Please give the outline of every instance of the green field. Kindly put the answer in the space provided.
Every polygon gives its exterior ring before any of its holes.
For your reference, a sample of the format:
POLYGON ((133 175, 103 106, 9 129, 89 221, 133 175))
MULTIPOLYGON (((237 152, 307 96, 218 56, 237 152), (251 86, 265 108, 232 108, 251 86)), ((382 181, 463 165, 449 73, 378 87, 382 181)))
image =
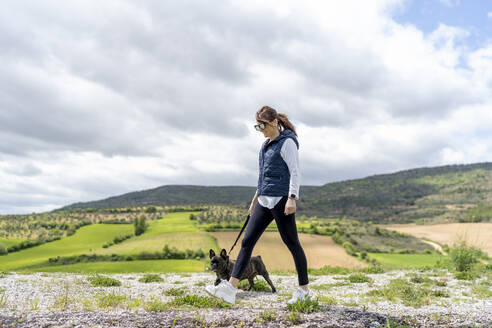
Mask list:
MULTIPOLYGON (((187 212, 171 212, 157 220, 148 220, 148 229, 141 235, 132 237, 119 243, 106 248, 101 247, 119 235, 134 234, 134 228, 133 224, 93 224, 81 227, 71 236, 30 248, 0 256, 0 271, 30 271, 53 272, 158 272, 204 272, 209 257, 201 260, 170 259, 166 260, 140 260, 119 262, 115 261, 79 263, 75 264, 38 267, 30 269, 22 268, 46 262, 50 258, 86 254, 103 254, 136 255, 142 252, 161 252, 165 244, 180 250, 189 249, 193 250, 202 249, 207 255, 209 248, 220 251, 215 234, 197 229, 197 221, 189 219, 190 214, 199 214, 198 210, 187 212)), ((347 261, 351 260, 357 263, 357 259, 348 255, 343 248, 335 244, 328 236, 301 234, 307 240, 304 240, 311 267, 320 267, 327 264, 335 266, 342 266, 351 267, 347 261), (312 238, 316 243, 309 243, 312 238), (322 256, 327 255, 329 259, 322 256)), ((388 268, 414 268, 432 266, 444 256, 435 253, 429 254, 410 254, 368 253, 368 257, 376 260, 388 268)), ((278 247, 286 253, 283 257, 290 259, 290 255, 281 240, 277 231, 265 233, 264 240, 271 234, 275 236, 275 241, 264 250, 258 245, 256 252, 261 250, 267 260, 268 254, 273 248, 278 247)), ((237 235, 237 231, 228 232, 230 238, 222 241, 221 246, 227 248, 232 244, 237 235)), ((19 242, 19 240, 3 240, 5 244, 19 242)), ((304 225, 307 229, 307 222, 298 226, 304 225)), ((240 246, 235 248, 238 253, 240 246)), ((383 237, 387 235, 380 233, 383 237)), ((279 255, 276 250, 274 254, 279 255)))
POLYGON ((150 272, 158 272, 162 273, 173 272, 205 272, 205 262, 196 260, 179 260, 169 259, 167 260, 140 260, 132 261, 110 262, 103 262, 81 263, 70 265, 50 266, 27 270, 14 270, 18 272, 60 272, 83 273, 127 273, 150 272))
POLYGON ((211 235, 203 231, 199 231, 196 226, 196 222, 189 219, 191 213, 197 214, 200 212, 173 212, 156 221, 149 221, 149 227, 144 234, 131 238, 120 243, 107 248, 98 249, 93 253, 100 254, 110 254, 114 253, 124 255, 140 253, 142 251, 154 252, 155 251, 161 251, 166 243, 171 247, 173 246, 180 250, 201 248, 207 253, 210 248, 217 249, 218 247, 215 238, 211 235))
POLYGON ((402 254, 380 253, 368 253, 368 257, 375 259, 383 265, 390 268, 419 268, 427 266, 431 266, 435 265, 438 260, 444 259, 444 256, 436 253, 428 254, 402 254))
MULTIPOLYGON (((198 212, 173 212, 158 220, 148 221, 149 227, 146 232, 141 235, 128 239, 120 243, 107 248, 102 248, 102 245, 119 235, 132 234, 134 230, 133 224, 94 224, 81 227, 71 236, 20 251, 11 253, 0 257, 0 270, 17 270, 23 267, 41 263, 47 261, 50 257, 75 255, 80 254, 135 254, 145 251, 161 251, 166 242, 170 247, 174 246, 181 250, 202 248, 206 253, 211 248, 218 249, 214 236, 197 230, 195 221, 189 220, 189 214, 198 212)), ((82 263, 66 266, 52 266, 35 269, 39 271, 68 271, 72 272, 80 269, 86 272, 105 270, 105 268, 111 272, 139 272, 147 270, 151 272, 158 271, 165 272, 172 271, 173 265, 175 266, 175 271, 203 271, 205 266, 204 262, 185 260, 147 260, 143 261, 82 263)))
POLYGON ((84 253, 89 253, 93 250, 101 248, 104 243, 111 240, 118 235, 132 233, 133 229, 133 225, 115 224, 91 224, 93 225, 84 226, 80 228, 71 236, 30 248, 5 255, 0 258, 0 270, 10 270, 21 267, 44 262, 50 257, 74 255, 84 253))

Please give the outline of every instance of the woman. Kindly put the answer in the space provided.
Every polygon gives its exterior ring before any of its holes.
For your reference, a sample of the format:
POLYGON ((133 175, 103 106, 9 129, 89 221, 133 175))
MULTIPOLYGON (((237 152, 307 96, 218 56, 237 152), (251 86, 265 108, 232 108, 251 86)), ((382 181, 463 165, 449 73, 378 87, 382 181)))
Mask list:
POLYGON ((307 260, 298 238, 295 219, 296 201, 299 197, 299 187, 300 177, 298 161, 298 146, 297 135, 293 126, 285 114, 279 113, 274 109, 268 106, 263 106, 256 114, 257 125, 255 125, 255 129, 262 132, 267 139, 261 147, 259 157, 259 174, 257 190, 249 209, 250 219, 245 230, 245 234, 241 244, 241 248, 229 280, 223 280, 216 286, 211 285, 206 287, 208 293, 230 303, 234 304, 238 283, 243 272, 250 259, 255 244, 269 224, 275 219, 279 231, 282 239, 289 249, 293 257, 298 275, 299 286, 288 303, 292 304, 307 297, 312 297, 313 293, 308 288, 307 260))

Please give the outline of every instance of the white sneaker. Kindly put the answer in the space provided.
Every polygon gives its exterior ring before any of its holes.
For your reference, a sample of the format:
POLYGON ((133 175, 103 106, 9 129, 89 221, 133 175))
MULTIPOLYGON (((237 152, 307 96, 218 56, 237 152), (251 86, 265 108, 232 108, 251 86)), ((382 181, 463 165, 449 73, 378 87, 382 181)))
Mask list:
POLYGON ((308 298, 314 298, 314 296, 313 292, 309 289, 306 291, 300 287, 298 287, 296 291, 295 290, 291 299, 286 302, 289 304, 293 304, 297 303, 298 299, 302 301, 308 298))
POLYGON ((212 296, 222 299, 222 300, 231 304, 235 304, 235 297, 237 292, 237 288, 235 287, 227 280, 222 279, 220 283, 217 286, 213 285, 209 285, 205 286, 205 288, 206 292, 212 296))

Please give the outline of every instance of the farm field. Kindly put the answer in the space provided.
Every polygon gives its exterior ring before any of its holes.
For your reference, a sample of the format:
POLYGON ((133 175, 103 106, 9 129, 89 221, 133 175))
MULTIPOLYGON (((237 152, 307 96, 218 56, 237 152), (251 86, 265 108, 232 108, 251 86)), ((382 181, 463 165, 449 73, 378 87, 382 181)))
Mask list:
MULTIPOLYGON (((81 254, 111 254, 115 253, 120 255, 135 254, 145 251, 150 252, 161 251, 166 243, 171 247, 175 247, 181 250, 202 248, 205 252, 212 248, 217 248, 215 240, 210 234, 198 230, 194 221, 189 220, 189 214, 198 212, 177 212, 171 213, 156 221, 148 221, 149 227, 145 233, 139 236, 133 237, 120 243, 107 248, 102 248, 103 244, 112 240, 115 236, 133 233, 134 226, 130 224, 94 224, 82 227, 71 236, 55 241, 2 256, 0 264, 0 270, 12 270, 46 261, 51 257, 81 254)), ((40 271, 100 272, 99 270, 110 272, 143 272, 147 267, 149 271, 166 272, 173 271, 173 264, 176 271, 189 270, 193 272, 204 270, 205 264, 201 261, 166 260, 162 261, 144 260, 146 261, 84 263, 67 266, 52 266, 35 270, 40 271), (134 267, 140 262, 140 267, 134 267)))
POLYGON ((200 212, 176 212, 168 214, 156 221, 149 221, 149 227, 145 233, 141 235, 133 237, 120 243, 107 248, 101 248, 94 251, 97 254, 110 254, 114 253, 123 255, 136 254, 145 251, 152 252, 157 251, 161 251, 166 243, 171 247, 175 247, 180 250, 184 250, 188 248, 194 250, 200 248, 206 251, 211 248, 217 248, 215 240, 210 234, 198 230, 195 222, 189 219, 189 215, 193 213, 196 214, 200 212))
MULTIPOLYGON (((327 236, 299 233, 299 238, 306 255, 309 268, 320 268, 325 265, 336 266, 341 266, 351 268, 360 268, 367 267, 367 263, 361 262, 347 254, 345 250, 340 246, 333 242, 331 238, 327 236)), ((281 270, 295 270, 295 266, 293 258, 287 247, 281 239, 279 232, 270 232, 266 231, 260 238, 254 248, 252 256, 261 255, 264 262, 268 270, 272 269, 281 270)), ((212 235, 216 237, 219 248, 215 249, 216 253, 224 247, 228 253, 236 238, 238 233, 236 230, 235 232, 211 232, 212 235)), ((230 255, 232 259, 236 259, 241 247, 241 243, 244 233, 243 233, 230 255)))
POLYGON ((133 225, 121 224, 91 224, 93 225, 84 226, 80 228, 71 236, 30 248, 4 255, 1 257, 0 270, 10 270, 21 267, 44 262, 51 257, 75 255, 75 254, 90 253, 92 250, 102 248, 103 244, 117 236, 123 234, 132 233, 133 229, 133 225))
POLYGON ((492 223, 450 223, 448 224, 426 225, 405 224, 379 225, 383 228, 409 234, 419 238, 427 238, 433 241, 450 246, 456 241, 463 239, 470 244, 487 252, 489 256, 492 256, 492 223))
MULTIPOLYGON (((51 257, 84 254, 101 254, 135 255, 144 252, 161 252, 165 244, 180 250, 191 249, 203 249, 207 255, 210 248, 218 252, 223 248, 229 251, 239 231, 229 231, 207 232, 198 229, 196 221, 189 218, 191 213, 198 214, 197 210, 187 212, 171 212, 159 219, 146 221, 150 225, 144 233, 106 248, 101 245, 113 240, 116 236, 133 233, 134 227, 130 224, 93 224, 81 227, 72 236, 2 256, 0 263, 0 270, 11 270, 20 271, 22 267, 44 262, 51 257)), ((151 260, 116 262, 97 262, 50 266, 33 269, 31 271, 66 272, 106 272, 110 273, 123 272, 181 272, 185 271, 198 272, 205 270, 208 261, 207 257, 205 261, 187 260, 151 260)), ((450 245, 461 236, 474 245, 482 248, 491 254, 492 224, 484 223, 460 223, 458 224, 423 225, 408 224, 402 225, 380 225, 381 227, 406 233, 442 244, 450 245)), ((299 233, 299 237, 306 254, 309 268, 320 268, 324 266, 339 266, 355 269, 367 267, 367 263, 351 256, 329 236, 299 233)), ((291 253, 283 242, 278 231, 265 231, 255 247, 252 256, 260 254, 269 269, 280 270, 295 270, 295 266, 291 253)), ((414 268, 434 265, 442 256, 438 254, 405 254, 369 253, 368 256, 389 267, 414 268)), ((236 259, 241 247, 241 238, 230 256, 236 259)))
POLYGON ((368 257, 376 259, 380 263, 386 267, 393 268, 403 268, 407 269, 414 268, 420 268, 428 266, 431 267, 435 265, 438 260, 444 259, 444 256, 436 253, 430 254, 404 254, 382 253, 368 253, 368 257))

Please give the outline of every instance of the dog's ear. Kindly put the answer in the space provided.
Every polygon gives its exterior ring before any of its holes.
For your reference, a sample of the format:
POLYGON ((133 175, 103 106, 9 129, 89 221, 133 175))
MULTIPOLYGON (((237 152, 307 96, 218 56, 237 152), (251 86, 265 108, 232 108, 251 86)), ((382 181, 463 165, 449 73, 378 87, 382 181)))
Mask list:
POLYGON ((226 250, 223 248, 221 251, 220 256, 225 259, 226 259, 228 258, 226 250))
POLYGON ((211 258, 215 256, 215 253, 213 249, 210 249, 209 253, 209 257, 211 258))

